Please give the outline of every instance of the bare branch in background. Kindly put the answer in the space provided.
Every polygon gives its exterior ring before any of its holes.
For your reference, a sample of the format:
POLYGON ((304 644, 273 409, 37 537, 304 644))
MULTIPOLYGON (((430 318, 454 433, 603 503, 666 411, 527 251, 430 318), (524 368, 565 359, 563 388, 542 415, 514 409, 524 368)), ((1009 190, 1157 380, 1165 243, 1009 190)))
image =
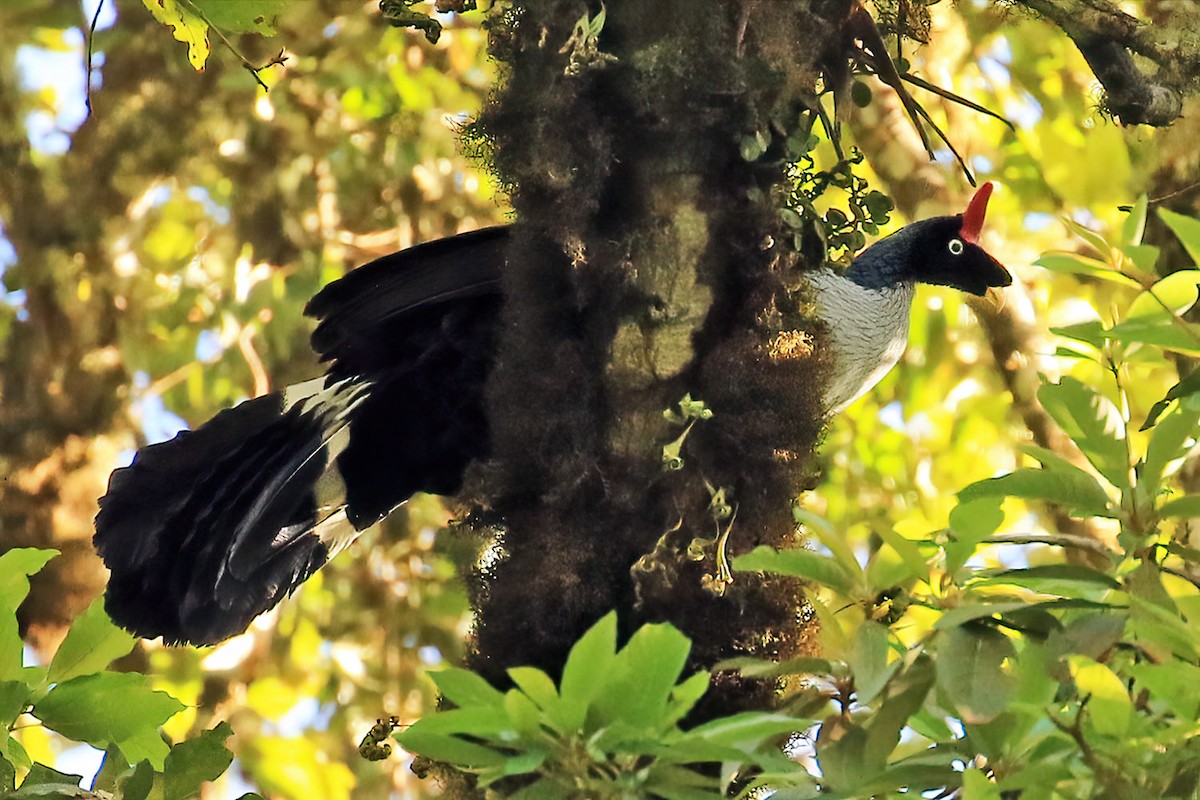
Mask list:
POLYGON ((1181 116, 1184 95, 1200 92, 1200 6, 1179 13, 1168 25, 1151 24, 1127 14, 1106 0, 1008 0, 1005 4, 1030 10, 1061 28, 1075 43, 1106 92, 1105 109, 1127 125, 1145 124, 1160 128, 1169 125, 1181 116), (1135 54, 1153 63, 1157 70, 1148 71, 1134 59, 1135 54))

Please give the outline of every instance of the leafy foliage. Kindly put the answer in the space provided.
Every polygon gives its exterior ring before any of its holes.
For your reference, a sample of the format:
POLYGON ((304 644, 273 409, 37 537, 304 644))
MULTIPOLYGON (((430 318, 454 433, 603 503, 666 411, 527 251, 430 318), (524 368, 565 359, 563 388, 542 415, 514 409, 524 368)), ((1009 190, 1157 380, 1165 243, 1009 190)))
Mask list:
POLYGON ((0 674, 0 721, 4 726, 0 750, 0 794, 7 798, 95 798, 99 800, 143 800, 151 796, 179 800, 198 797, 203 784, 220 776, 229 766, 233 757, 223 744, 232 731, 226 722, 191 739, 171 745, 162 737, 161 726, 185 707, 172 696, 152 688, 144 674, 108 670, 110 663, 133 650, 135 639, 110 622, 99 599, 76 621, 48 667, 24 666, 23 646, 16 627, 16 610, 29 591, 28 577, 41 569, 55 556, 55 551, 19 547, 0 556, 0 663, 7 665, 0 674), (24 731, 35 725, 106 751, 105 763, 89 792, 78 787, 82 776, 65 774, 32 760, 22 743, 24 731))
MULTIPOLYGON (((468 671, 452 670, 434 676, 442 695, 457 708, 425 717, 396 737, 406 749, 477 774, 483 786, 526 775, 517 797, 708 796, 731 785, 745 798, 768 786, 784 797, 869 798, 895 793, 961 792, 963 797, 998 797, 1013 791, 1024 797, 1190 797, 1200 789, 1200 752, 1193 743, 1200 669, 1200 554, 1173 520, 1200 512, 1200 495, 1178 494, 1173 470, 1195 446, 1200 402, 1190 389, 1172 389, 1144 427, 1099 389, 1069 376, 1043 385, 1038 397, 1082 454, 1079 463, 1030 447, 1039 467, 1026 467, 964 487, 948 528, 914 536, 888 530, 865 562, 833 526, 799 507, 796 515, 815 540, 816 548, 778 551, 763 547, 734 560, 734 569, 801 577, 815 588, 809 600, 821 625, 822 656, 781 663, 740 659, 717 666, 750 676, 788 678, 781 713, 741 714, 684 730, 679 723, 708 685, 705 672, 676 684, 687 653, 687 639, 666 626, 647 626, 616 650, 614 617, 603 619, 573 650, 559 686, 537 669, 509 670, 515 687, 503 693, 468 671), (999 533, 1008 499, 1055 502, 1074 517, 1111 520, 1111 541, 1051 533, 1024 536, 999 533), (1010 549, 1017 566, 987 567, 979 555, 994 547, 1010 549), (1030 544, 1048 546, 1068 555, 1031 562, 1030 544)), ((1189 269, 1156 281, 1131 280, 1123 320, 1138 318, 1156 326, 1189 325, 1180 316, 1197 298, 1174 283, 1194 280, 1189 269), (1138 301, 1148 295, 1164 301, 1153 306, 1138 301)), ((1095 339, 1074 338, 1095 348, 1087 357, 1105 365, 1118 401, 1123 397, 1126 366, 1167 357, 1163 346, 1113 335, 1107 327, 1095 339)), ((1139 244, 1142 221, 1132 217, 1118 246, 1092 235, 1094 244, 1117 261, 1139 244)), ((1172 229, 1184 239, 1194 229, 1173 219, 1172 229)))
POLYGON ((616 647, 617 620, 611 613, 596 624, 572 649, 558 685, 541 670, 525 667, 508 670, 515 687, 503 693, 470 671, 452 668, 432 675, 444 699, 458 707, 422 718, 395 736, 405 749, 478 775, 481 787, 516 777, 527 777, 512 796, 529 798, 708 797, 751 767, 756 771, 788 764, 781 755, 762 745, 794 730, 795 719, 766 712, 748 712, 683 730, 678 725, 708 688, 710 675, 702 671, 680 680, 690 647, 688 640, 670 625, 647 625, 633 634, 623 648, 616 647))

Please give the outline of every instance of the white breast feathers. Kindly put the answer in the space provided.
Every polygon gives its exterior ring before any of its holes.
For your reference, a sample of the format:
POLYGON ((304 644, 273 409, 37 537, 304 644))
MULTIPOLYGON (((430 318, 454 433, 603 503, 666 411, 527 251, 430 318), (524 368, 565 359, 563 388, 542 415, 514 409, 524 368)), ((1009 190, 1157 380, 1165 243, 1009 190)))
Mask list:
POLYGON ((871 388, 896 364, 906 347, 914 285, 909 281, 878 289, 865 288, 830 270, 822 269, 806 276, 814 290, 819 313, 828 326, 833 370, 825 389, 822 403, 830 415, 838 413, 871 388))

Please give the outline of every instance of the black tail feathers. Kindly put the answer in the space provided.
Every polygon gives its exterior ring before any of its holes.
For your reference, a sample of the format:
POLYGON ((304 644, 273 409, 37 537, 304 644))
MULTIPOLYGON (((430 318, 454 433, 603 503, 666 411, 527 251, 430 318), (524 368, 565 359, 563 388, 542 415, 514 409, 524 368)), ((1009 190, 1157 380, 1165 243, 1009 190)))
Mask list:
POLYGON ((313 338, 314 349, 331 362, 328 376, 227 409, 197 429, 140 450, 131 466, 114 471, 96 519, 95 545, 111 572, 105 605, 115 621, 143 637, 198 644, 212 644, 243 631, 256 616, 273 607, 357 535, 417 491, 452 493, 458 489, 466 464, 486 451, 487 429, 481 397, 493 354, 493 338, 500 301, 498 279, 504 256, 505 229, 488 229, 399 252, 354 271, 313 297, 306 312, 321 319, 313 338))

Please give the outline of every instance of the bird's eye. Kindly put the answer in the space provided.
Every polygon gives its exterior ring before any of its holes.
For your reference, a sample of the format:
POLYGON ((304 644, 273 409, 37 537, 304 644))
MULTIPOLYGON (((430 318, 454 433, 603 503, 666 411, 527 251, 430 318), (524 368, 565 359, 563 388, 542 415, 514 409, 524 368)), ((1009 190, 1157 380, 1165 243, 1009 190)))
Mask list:
POLYGON ((948 248, 950 253, 957 256, 964 252, 964 244, 959 238, 952 238, 948 243, 948 248))

